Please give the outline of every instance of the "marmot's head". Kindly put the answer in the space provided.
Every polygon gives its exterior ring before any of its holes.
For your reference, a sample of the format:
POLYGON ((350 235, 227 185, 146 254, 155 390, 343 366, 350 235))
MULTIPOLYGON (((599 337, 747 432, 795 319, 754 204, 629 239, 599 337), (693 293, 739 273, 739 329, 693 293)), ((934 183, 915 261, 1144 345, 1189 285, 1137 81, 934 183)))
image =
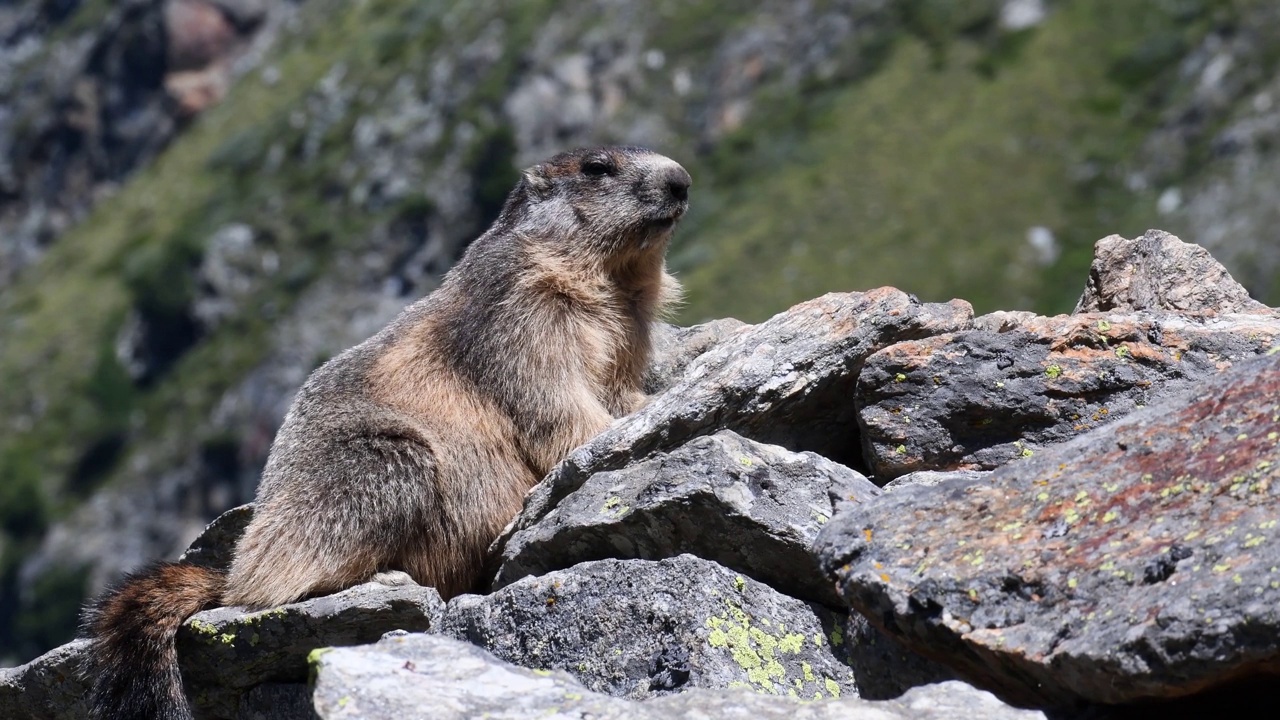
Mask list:
POLYGON ((676 223, 688 208, 689 174, 678 163, 662 155, 638 147, 605 147, 567 151, 529 168, 509 198, 503 215, 516 229, 538 242, 567 243, 559 249, 570 253, 590 252, 618 258, 655 251, 662 253, 676 223))

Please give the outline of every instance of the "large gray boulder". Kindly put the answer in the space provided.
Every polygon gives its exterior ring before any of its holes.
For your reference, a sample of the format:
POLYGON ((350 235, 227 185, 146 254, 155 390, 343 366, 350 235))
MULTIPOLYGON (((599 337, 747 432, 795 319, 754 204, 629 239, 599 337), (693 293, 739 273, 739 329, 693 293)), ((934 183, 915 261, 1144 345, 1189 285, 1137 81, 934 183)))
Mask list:
POLYGON ((392 587, 370 582, 332 595, 263 611, 246 613, 236 608, 220 608, 196 614, 180 627, 177 643, 180 665, 193 707, 200 717, 235 719, 267 712, 270 718, 310 718, 307 656, 318 648, 370 643, 392 630, 424 631, 437 629, 445 605, 434 589, 411 585, 392 587))
POLYGON ((859 473, 812 453, 794 453, 779 447, 750 441, 728 430, 692 441, 671 452, 661 452, 621 469, 594 474, 541 520, 511 536, 503 548, 494 587, 502 587, 522 578, 572 566, 579 562, 608 558, 662 559, 686 552, 718 563, 790 595, 837 606, 842 604, 829 580, 823 576, 809 550, 820 529, 834 513, 837 503, 868 502, 880 490, 859 473))
POLYGON ((951 666, 960 676, 1017 704, 1061 708, 1155 702, 1220 690, 1219 698, 1241 697, 1245 687, 1266 698, 1280 664, 1280 374, 1280 354, 1273 353, 1204 382, 1188 394, 1134 413, 1118 422, 985 475, 953 477, 936 485, 907 485, 836 517, 821 533, 816 551, 850 605, 908 647, 951 666))
POLYGON ((409 635, 388 638, 374 645, 336 649, 315 655, 316 680, 315 709, 323 720, 398 720, 428 716, 436 720, 487 718, 494 720, 525 720, 529 718, 591 718, 595 720, 684 720, 691 718, 734 720, 953 720, 958 717, 991 720, 1043 720, 1043 713, 1011 708, 985 692, 955 681, 914 689, 897 700, 876 702, 847 697, 816 702, 759 694, 746 689, 691 691, 641 702, 596 693, 563 671, 515 667, 472 645, 437 636, 409 635))
POLYGON ((814 699, 856 695, 856 680, 849 666, 845 614, 786 596, 763 584, 714 563, 688 555, 657 561, 604 559, 516 582, 486 596, 461 596, 449 602, 441 632, 480 645, 502 659, 525 667, 565 670, 594 691, 639 699, 694 687, 721 688, 742 686, 772 694, 814 699))

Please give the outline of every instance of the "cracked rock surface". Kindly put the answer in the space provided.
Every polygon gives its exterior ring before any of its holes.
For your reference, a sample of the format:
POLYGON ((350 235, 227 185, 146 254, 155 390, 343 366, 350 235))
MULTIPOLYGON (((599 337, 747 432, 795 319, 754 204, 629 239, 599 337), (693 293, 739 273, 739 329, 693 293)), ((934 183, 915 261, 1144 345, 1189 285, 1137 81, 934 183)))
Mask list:
POLYGON ((856 682, 849 663, 845 613, 795 599, 715 563, 686 554, 663 560, 602 560, 518 581, 485 596, 461 596, 448 603, 442 633, 478 644, 502 659, 526 667, 565 670, 595 691, 639 699, 692 687, 723 688, 742 686, 770 694, 792 695, 810 700, 856 695, 856 682))
POLYGON ((963 677, 1015 703, 1047 707, 1081 707, 1090 703, 1119 704, 1182 696, 1274 673, 1280 666, 1280 519, 1280 356, 1274 353, 1215 377, 1185 395, 1136 412, 1118 422, 985 475, 901 488, 837 517, 821 534, 816 550, 850 606, 917 652, 942 660, 963 677))
POLYGON ((694 440, 668 453, 659 453, 622 469, 594 474, 539 522, 514 534, 502 549, 501 564, 494 585, 500 588, 518 579, 605 557, 659 559, 687 552, 713 561, 795 596, 838 607, 840 600, 808 550, 822 525, 834 514, 837 504, 867 502, 880 493, 878 488, 858 473, 813 453, 793 453, 780 447, 753 442, 728 430, 694 440))

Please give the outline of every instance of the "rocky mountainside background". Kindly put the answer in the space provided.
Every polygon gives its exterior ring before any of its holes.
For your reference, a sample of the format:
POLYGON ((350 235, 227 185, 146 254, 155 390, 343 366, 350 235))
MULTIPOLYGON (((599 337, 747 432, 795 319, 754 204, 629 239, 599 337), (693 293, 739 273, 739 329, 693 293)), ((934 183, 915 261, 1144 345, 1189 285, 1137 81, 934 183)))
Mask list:
MULTIPOLYGON (((729 315, 756 322, 820 292, 894 285, 930 301, 964 296, 979 310, 1071 311, 1096 238, 1160 225, 1212 250, 1257 300, 1280 305, 1280 243, 1274 198, 1280 187, 1280 48, 1273 36, 1280 10, 1265 0, 963 0, 556 2, 415 2, 411 0, 24 0, 0 6, 0 661, 20 662, 69 638, 82 597, 146 558, 176 554, 214 515, 251 497, 262 462, 295 387, 322 360, 369 334, 433 284, 495 212, 519 167, 563 147, 600 142, 644 143, 681 160, 695 177, 693 208, 670 259, 690 291, 685 323, 729 315)), ((916 467, 916 447, 895 435, 892 409, 866 420, 877 466, 857 468, 885 478, 916 467)), ((1017 437, 1022 414, 1003 422, 1008 441, 961 459, 943 442, 922 450, 981 466, 1058 436, 1017 437)), ((827 454, 849 463, 850 449, 832 446, 827 454)), ((878 379, 889 397, 897 370, 878 379)), ((1135 319, 1133 338, 1154 331, 1135 319)), ((1052 340, 1032 343, 1052 355, 1052 340)))

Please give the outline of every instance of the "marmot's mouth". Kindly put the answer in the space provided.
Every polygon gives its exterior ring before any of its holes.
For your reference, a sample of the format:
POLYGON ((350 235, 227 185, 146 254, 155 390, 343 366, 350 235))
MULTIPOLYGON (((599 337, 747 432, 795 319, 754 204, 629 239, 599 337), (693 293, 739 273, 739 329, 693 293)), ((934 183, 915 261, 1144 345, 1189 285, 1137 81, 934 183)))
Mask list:
POLYGON ((665 214, 653 218, 647 223, 652 227, 660 229, 671 229, 687 210, 687 205, 681 204, 666 210, 665 214))

